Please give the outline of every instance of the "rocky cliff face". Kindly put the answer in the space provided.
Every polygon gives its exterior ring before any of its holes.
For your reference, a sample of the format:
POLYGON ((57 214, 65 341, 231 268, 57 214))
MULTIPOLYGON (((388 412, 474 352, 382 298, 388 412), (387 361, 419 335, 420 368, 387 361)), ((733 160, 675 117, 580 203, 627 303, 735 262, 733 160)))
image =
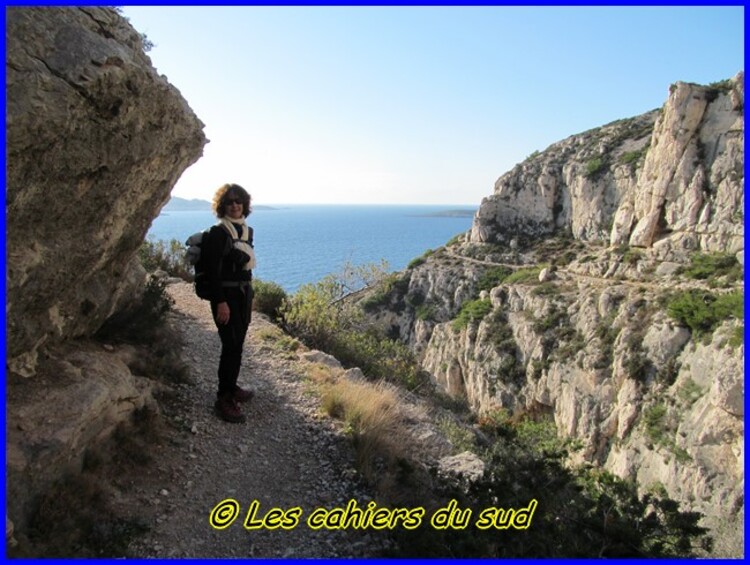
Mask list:
POLYGON ((201 155, 206 140, 200 122, 177 90, 155 71, 144 51, 141 36, 115 10, 95 8, 41 8, 7 8, 6 46, 7 220, 7 319, 8 425, 7 436, 9 516, 23 523, 34 495, 67 469, 75 468, 89 443, 107 436, 116 424, 149 401, 148 382, 133 374, 114 352, 85 341, 110 317, 138 298, 145 276, 135 256, 149 228, 182 172, 201 155))
POLYGON ((412 346, 437 385, 452 395, 466 398, 476 413, 497 410, 553 417, 560 435, 577 439, 582 448, 574 456, 635 480, 644 488, 664 488, 670 496, 707 515, 710 525, 720 528, 744 515, 743 425, 744 325, 741 314, 722 316, 704 332, 669 314, 686 296, 701 296, 689 309, 698 311, 720 299, 742 304, 744 169, 743 74, 711 87, 677 83, 662 109, 573 136, 524 161, 497 181, 494 194, 483 201, 470 232, 408 269, 373 318, 412 346), (701 257, 719 258, 728 269, 696 275, 689 266, 701 257))
POLYGON ((205 140, 201 124, 177 90, 155 71, 143 49, 140 35, 112 9, 10 8, 7 12, 7 112, 7 240, 8 254, 7 321, 9 370, 20 375, 33 375, 38 348, 47 342, 90 334, 125 301, 138 280, 131 260, 181 172, 200 157, 205 140))
POLYGON ((520 235, 536 236, 551 233, 561 228, 570 230, 575 238, 586 241, 607 240, 611 243, 647 247, 659 245, 666 253, 674 247, 678 250, 737 251, 743 248, 743 229, 744 73, 712 87, 678 82, 670 88, 670 95, 662 109, 573 136, 520 164, 497 181, 493 195, 483 200, 471 231, 471 242, 504 242, 520 235))

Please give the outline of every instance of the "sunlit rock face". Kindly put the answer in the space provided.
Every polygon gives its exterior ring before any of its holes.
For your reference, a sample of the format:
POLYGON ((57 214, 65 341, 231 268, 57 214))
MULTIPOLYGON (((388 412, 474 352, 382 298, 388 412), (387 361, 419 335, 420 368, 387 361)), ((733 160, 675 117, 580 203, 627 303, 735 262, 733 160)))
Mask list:
POLYGON ((737 251, 743 248, 742 218, 744 201, 744 72, 718 85, 704 86, 679 82, 671 86, 668 99, 660 110, 617 122, 570 137, 527 159, 497 180, 493 195, 484 199, 474 221, 470 237, 473 242, 505 242, 522 234, 533 237, 551 233, 560 228, 569 229, 574 237, 586 241, 607 240, 613 245, 624 244, 643 247, 661 246, 664 255, 698 249, 709 251, 737 251))

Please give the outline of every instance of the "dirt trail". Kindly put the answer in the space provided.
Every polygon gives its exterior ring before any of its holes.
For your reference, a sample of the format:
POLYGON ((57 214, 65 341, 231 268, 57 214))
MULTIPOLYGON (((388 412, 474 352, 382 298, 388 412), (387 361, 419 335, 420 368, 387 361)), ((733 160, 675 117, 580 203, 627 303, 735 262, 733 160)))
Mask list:
MULTIPOLYGON (((622 277, 605 275, 601 276, 580 273, 567 267, 556 267, 554 276, 561 280, 581 284, 587 284, 600 287, 625 286, 661 291, 665 290, 665 282, 654 282, 646 280, 632 280, 622 277)), ((456 253, 452 250, 446 248, 445 254, 453 259, 493 267, 506 267, 516 270, 520 268, 529 267, 533 265, 521 265, 513 263, 494 262, 477 259, 456 253)), ((699 289, 711 290, 706 283, 696 280, 670 280, 668 284, 671 290, 699 289)), ((719 289, 713 291, 720 292, 725 289, 719 289)))
POLYGON ((221 421, 213 412, 220 345, 208 304, 195 296, 190 285, 180 282, 167 287, 176 304, 171 315, 184 340, 184 352, 195 382, 176 386, 162 407, 166 418, 173 424, 161 444, 151 469, 138 476, 118 478, 123 494, 119 505, 145 516, 151 531, 131 544, 130 553, 135 557, 376 557, 390 543, 385 532, 352 530, 332 531, 311 529, 305 521, 315 507, 345 507, 350 498, 364 506, 372 499, 353 466, 353 449, 336 422, 320 414, 319 401, 305 377, 305 363, 263 337, 273 332, 273 325, 261 315, 254 316, 245 348, 240 385, 255 389, 256 395, 245 410, 247 423, 232 424, 221 421), (245 529, 244 524, 251 502, 259 501, 258 520, 274 506, 283 510, 302 507, 298 525, 287 529, 245 529), (240 505, 236 519, 224 529, 214 529, 208 522, 213 509, 225 499, 233 499, 240 505))

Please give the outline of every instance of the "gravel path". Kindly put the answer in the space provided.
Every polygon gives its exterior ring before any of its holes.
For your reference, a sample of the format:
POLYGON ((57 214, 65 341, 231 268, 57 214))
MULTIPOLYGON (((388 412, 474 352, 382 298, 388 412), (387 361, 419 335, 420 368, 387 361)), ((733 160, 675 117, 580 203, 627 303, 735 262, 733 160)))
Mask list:
POLYGON ((343 507, 353 498, 361 508, 373 499, 353 466, 354 452, 339 423, 322 414, 314 388, 305 378, 305 363, 263 337, 275 329, 264 316, 255 314, 247 340, 239 385, 254 389, 257 395, 246 407, 247 423, 232 424, 221 421, 213 412, 220 345, 208 303, 196 298, 189 283, 175 283, 167 287, 176 304, 171 316, 184 341, 183 353, 191 368, 194 383, 178 385, 166 394, 162 411, 172 424, 161 442, 154 463, 139 476, 118 479, 130 494, 120 504, 136 506, 149 523, 150 531, 130 546, 132 557, 371 557, 380 555, 390 544, 386 531, 311 529, 305 521, 313 509, 343 507), (256 518, 261 519, 272 506, 284 510, 302 507, 297 526, 286 529, 245 529, 244 523, 253 500, 260 504, 256 518), (235 520, 222 530, 208 524, 213 509, 225 499, 234 499, 240 507, 235 520))

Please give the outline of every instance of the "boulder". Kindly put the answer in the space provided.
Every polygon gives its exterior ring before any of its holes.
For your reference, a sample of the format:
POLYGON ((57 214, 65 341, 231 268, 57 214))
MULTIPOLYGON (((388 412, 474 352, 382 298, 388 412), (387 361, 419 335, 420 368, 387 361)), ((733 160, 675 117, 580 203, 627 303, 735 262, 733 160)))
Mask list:
POLYGON ((335 357, 318 350, 314 350, 302 353, 300 357, 307 362, 319 364, 335 369, 342 369, 342 365, 335 357))
POLYGON ((183 171, 200 157, 206 141, 203 126, 175 87, 156 72, 144 50, 142 37, 115 9, 103 8, 9 7, 6 11, 6 233, 7 428, 6 436, 8 515, 19 532, 27 526, 35 499, 64 474, 80 471, 86 449, 105 440, 138 409, 154 407, 150 381, 133 374, 112 347, 105 348, 89 339, 106 321, 140 299, 146 276, 137 254, 147 232, 183 171))
POLYGON ((107 318, 131 301, 144 281, 134 257, 147 232, 183 171, 200 157, 206 141, 201 124, 177 89, 155 70, 144 50, 141 35, 113 9, 91 8, 10 7, 6 12, 6 94, 7 334, 8 367, 12 373, 31 377, 35 372, 39 348, 46 343, 93 334, 107 318))

